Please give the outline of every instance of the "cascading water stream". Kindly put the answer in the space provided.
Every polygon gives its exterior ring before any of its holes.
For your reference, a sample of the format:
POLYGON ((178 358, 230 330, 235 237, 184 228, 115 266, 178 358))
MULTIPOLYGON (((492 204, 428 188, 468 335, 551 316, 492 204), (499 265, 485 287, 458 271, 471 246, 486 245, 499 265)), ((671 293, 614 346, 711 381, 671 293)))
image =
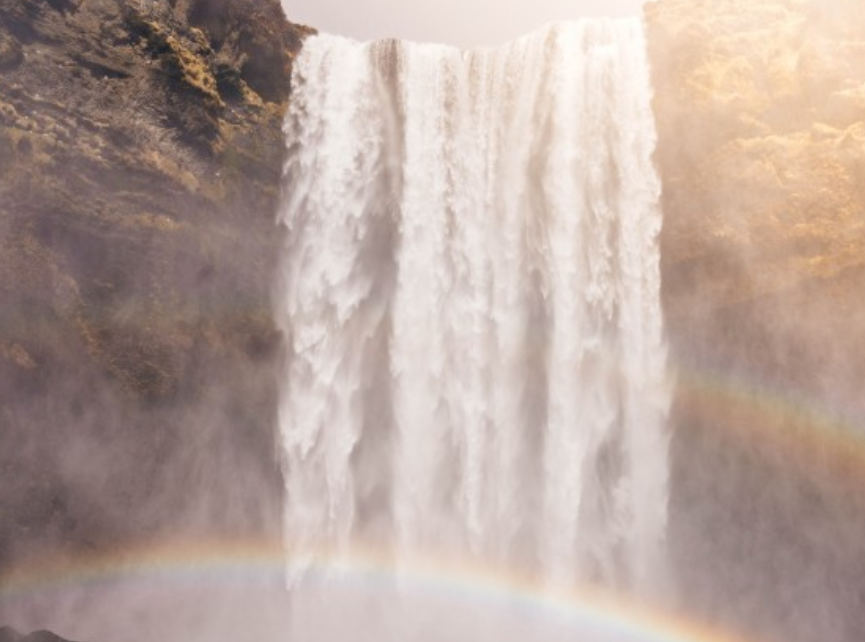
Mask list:
POLYGON ((648 590, 663 576, 667 497, 666 360, 659 295, 659 181, 652 163, 655 135, 643 32, 638 21, 588 21, 557 25, 499 48, 463 52, 449 47, 388 41, 364 44, 325 35, 308 38, 296 63, 291 104, 285 126, 289 150, 280 222, 288 228, 276 313, 288 343, 280 409, 286 489, 285 528, 290 566, 296 587, 314 565, 364 549, 389 559, 398 573, 418 559, 462 560, 529 573, 556 587, 596 582, 626 590, 648 590))

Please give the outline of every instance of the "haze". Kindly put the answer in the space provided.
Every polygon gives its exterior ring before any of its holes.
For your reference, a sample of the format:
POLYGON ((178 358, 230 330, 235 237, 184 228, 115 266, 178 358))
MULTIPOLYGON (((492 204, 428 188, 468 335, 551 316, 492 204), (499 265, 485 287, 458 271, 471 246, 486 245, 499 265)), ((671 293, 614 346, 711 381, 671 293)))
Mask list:
POLYGON ((638 15, 645 0, 503 0, 496 2, 492 0, 282 0, 287 16, 294 22, 310 25, 321 31, 348 36, 360 40, 367 40, 394 37, 416 41, 448 43, 463 47, 498 44, 529 32, 548 22, 600 16, 621 17, 638 15))

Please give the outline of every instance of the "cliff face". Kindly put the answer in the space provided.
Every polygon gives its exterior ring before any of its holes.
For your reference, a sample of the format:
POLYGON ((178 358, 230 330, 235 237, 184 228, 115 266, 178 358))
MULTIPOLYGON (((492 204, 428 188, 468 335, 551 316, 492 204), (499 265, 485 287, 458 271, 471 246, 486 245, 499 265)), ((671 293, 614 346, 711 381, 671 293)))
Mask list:
POLYGON ((0 478, 0 565, 48 545, 87 550, 166 534, 277 535, 280 484, 272 450, 275 406, 273 371, 279 340, 270 315, 269 287, 279 240, 273 223, 284 149, 281 122, 288 96, 291 59, 304 33, 286 21, 277 0, 0 0, 0 478))
POLYGON ((662 235, 663 299, 679 385, 674 411, 671 545, 683 599, 689 610, 771 640, 865 640, 865 499, 865 394, 865 153, 865 7, 858 1, 732 0, 663 0, 647 5, 646 15, 654 77, 660 142, 657 157, 664 183, 665 226, 662 235))

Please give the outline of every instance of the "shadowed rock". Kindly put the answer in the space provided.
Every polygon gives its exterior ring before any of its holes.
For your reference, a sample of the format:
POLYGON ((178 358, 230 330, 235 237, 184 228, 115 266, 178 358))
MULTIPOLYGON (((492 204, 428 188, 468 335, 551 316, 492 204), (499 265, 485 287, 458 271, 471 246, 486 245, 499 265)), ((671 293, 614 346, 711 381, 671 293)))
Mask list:
POLYGON ((40 631, 34 632, 28 635, 23 635, 9 627, 0 627, 0 642, 69 642, 48 631, 40 631))

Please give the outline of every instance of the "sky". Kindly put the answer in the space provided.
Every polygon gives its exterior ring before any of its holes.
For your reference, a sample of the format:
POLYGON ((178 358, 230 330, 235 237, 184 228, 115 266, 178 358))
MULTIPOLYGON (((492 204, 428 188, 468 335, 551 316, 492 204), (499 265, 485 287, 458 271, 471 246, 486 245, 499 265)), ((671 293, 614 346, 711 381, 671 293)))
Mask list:
POLYGON ((620 17, 639 14, 644 0, 281 0, 290 21, 310 25, 321 31, 348 36, 361 40, 395 37, 416 41, 445 42, 463 47, 498 44, 529 32, 551 21, 575 19, 588 16, 609 16, 620 17))

